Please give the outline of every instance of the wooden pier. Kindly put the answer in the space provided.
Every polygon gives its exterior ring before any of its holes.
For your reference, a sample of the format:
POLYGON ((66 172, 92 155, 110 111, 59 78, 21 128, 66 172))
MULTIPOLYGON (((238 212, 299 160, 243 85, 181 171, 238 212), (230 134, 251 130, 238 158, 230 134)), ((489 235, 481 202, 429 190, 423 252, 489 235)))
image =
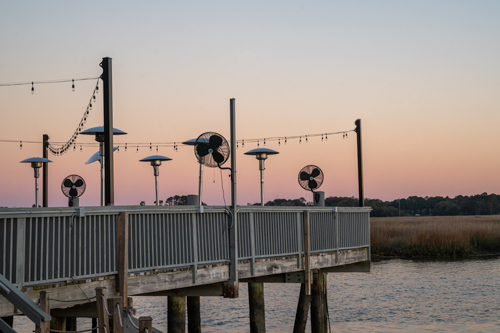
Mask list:
MULTIPOLYGON (((327 305, 321 303, 321 285, 326 284, 325 273, 344 272, 370 272, 370 252, 369 207, 350 208, 334 207, 276 207, 242 206, 237 209, 237 223, 232 223, 231 212, 224 207, 204 206, 117 206, 102 207, 0 209, 0 274, 18 288, 36 304, 41 297, 40 291, 50 292, 49 312, 52 317, 98 317, 95 297, 97 290, 104 290, 108 299, 120 296, 124 307, 131 306, 133 296, 169 296, 173 302, 185 302, 186 296, 194 318, 199 317, 199 296, 238 297, 238 283, 249 283, 254 291, 250 306, 250 324, 253 333, 265 331, 263 289, 259 292, 261 283, 302 283, 304 296, 313 297, 311 313, 319 332, 323 332, 321 310, 327 305), (231 234, 236 235, 235 241, 231 241, 231 234)), ((0 317, 7 317, 20 314, 8 299, 0 295, 0 317)), ((197 323, 188 329, 195 333, 197 323)))

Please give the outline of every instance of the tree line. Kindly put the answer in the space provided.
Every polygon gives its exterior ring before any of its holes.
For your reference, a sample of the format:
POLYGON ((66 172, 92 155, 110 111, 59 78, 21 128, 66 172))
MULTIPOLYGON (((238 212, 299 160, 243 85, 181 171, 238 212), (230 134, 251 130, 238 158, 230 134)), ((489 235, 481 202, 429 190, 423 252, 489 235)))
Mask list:
MULTIPOLYGON (((494 194, 490 194, 484 193, 471 196, 459 195, 453 198, 439 196, 431 197, 427 197, 411 196, 407 198, 396 199, 391 201, 383 201, 379 199, 365 199, 365 206, 372 207, 371 216, 376 217, 409 216, 419 215, 424 216, 434 215, 439 216, 470 215, 492 215, 500 213, 500 195, 494 194)), ((359 203, 358 199, 354 197, 331 197, 325 198, 325 206, 350 207, 357 207, 359 203)), ((298 199, 275 199, 264 204, 267 206, 310 206, 314 204, 301 197, 298 199)), ((176 195, 167 199, 164 205, 187 205, 187 196, 180 196, 176 195)), ((253 205, 260 205, 256 203, 253 205)))

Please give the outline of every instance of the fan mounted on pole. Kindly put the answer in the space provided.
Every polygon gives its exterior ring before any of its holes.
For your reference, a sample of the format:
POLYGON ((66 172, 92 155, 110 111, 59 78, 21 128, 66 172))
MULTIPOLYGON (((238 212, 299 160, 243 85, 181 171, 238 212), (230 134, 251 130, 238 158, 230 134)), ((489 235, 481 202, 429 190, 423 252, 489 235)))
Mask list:
POLYGON ((69 202, 68 206, 71 207, 75 206, 75 207, 79 206, 78 198, 84 193, 86 188, 86 184, 84 180, 81 176, 72 174, 66 177, 63 181, 61 185, 61 189, 64 195, 69 198, 69 202))
POLYGON ((313 191, 317 190, 322 184, 324 179, 324 175, 321 169, 314 165, 307 165, 300 170, 298 177, 298 181, 301 187, 304 189, 312 192, 314 196, 314 200, 317 201, 319 200, 319 195, 313 191))
POLYGON ((230 149, 229 145, 227 141, 224 137, 217 133, 213 132, 207 132, 202 134, 198 137, 194 146, 194 151, 199 163, 205 166, 213 168, 218 167, 222 169, 231 169, 229 168, 222 168, 221 166, 228 160, 230 153, 230 149))

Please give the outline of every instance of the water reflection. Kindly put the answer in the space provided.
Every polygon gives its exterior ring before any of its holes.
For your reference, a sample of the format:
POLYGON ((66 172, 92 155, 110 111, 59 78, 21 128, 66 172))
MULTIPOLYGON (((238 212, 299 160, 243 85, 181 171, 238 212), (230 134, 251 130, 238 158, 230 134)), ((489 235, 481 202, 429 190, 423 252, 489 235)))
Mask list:
MULTIPOLYGON (((373 263, 371 273, 341 273, 328 275, 328 284, 329 314, 332 331, 339 332, 500 332, 500 297, 497 289, 500 285, 500 257, 495 258, 454 261, 433 260, 417 261, 392 259, 373 263)), ((240 291, 240 298, 232 300, 214 297, 205 297, 201 298, 203 332, 249 332, 248 305, 246 285, 242 283, 240 291)), ((268 332, 292 332, 299 291, 299 284, 265 284, 266 308, 266 326, 268 332)), ((137 316, 150 315, 154 320, 154 326, 166 333, 167 327, 167 298, 141 297, 134 297, 134 304, 138 311, 137 316)), ((90 327, 89 320, 82 320, 79 324, 79 330, 90 327)), ((21 332, 32 332, 32 326, 15 327, 21 332)), ((306 330, 310 331, 310 324, 306 330)))

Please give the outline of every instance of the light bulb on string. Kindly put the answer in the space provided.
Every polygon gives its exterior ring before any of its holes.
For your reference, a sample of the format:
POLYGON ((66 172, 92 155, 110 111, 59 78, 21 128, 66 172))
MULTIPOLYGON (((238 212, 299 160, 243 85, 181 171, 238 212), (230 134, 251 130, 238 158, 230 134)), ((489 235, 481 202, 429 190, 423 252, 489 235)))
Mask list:
POLYGON ((264 137, 264 147, 266 144, 266 139, 264 137))
POLYGON ((279 137, 278 141, 279 147, 280 145, 280 139, 279 137))
POLYGON ((73 80, 72 78, 72 90, 74 93, 75 89, 74 78, 73 80))
POLYGON ((95 103, 96 100, 96 96, 95 95, 92 96, 95 103))
POLYGON ((20 150, 22 150, 22 141, 20 141, 20 150))
POLYGON ((258 142, 257 146, 259 147, 260 146, 259 141, 258 142))
POLYGON ((301 144, 301 136, 299 139, 299 144, 301 144))
POLYGON ((244 140, 242 140, 242 147, 244 147, 244 140))
POLYGON ((139 147, 138 145, 137 148, 136 153, 138 153, 139 147))
POLYGON ((80 152, 82 152, 83 151, 82 146, 81 144, 80 146, 80 152))
POLYGON ((89 104, 89 109, 92 110, 92 103, 89 104))
POLYGON ((321 138, 322 143, 324 139, 323 134, 322 133, 321 138))
POLYGON ((287 142, 287 138, 285 136, 285 146, 287 142))
POLYGON ((127 143, 125 143, 125 151, 127 151, 127 143))
POLYGON ((156 151, 158 154, 158 145, 156 145, 156 151))
POLYGON ((308 138, 306 134, 306 143, 308 143, 308 138))
POLYGON ((328 139, 328 135, 326 134, 325 139, 327 142, 328 139))
POLYGON ((237 140, 237 150, 239 147, 238 141, 237 140))
POLYGON ((32 82, 31 93, 32 94, 34 94, 34 82, 32 82))
POLYGON ((99 91, 99 86, 97 85, 95 89, 95 90, 96 95, 99 91))
POLYGON ((152 151, 152 143, 150 143, 150 151, 152 151))

